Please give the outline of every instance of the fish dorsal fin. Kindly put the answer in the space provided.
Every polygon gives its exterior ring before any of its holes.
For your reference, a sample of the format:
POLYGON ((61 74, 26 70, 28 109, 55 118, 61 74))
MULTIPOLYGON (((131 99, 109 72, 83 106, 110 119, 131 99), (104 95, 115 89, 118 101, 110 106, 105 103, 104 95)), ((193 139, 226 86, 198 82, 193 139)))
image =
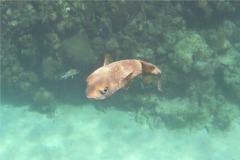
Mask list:
POLYGON ((133 73, 135 72, 132 72, 130 73, 123 79, 121 84, 122 86, 123 87, 127 89, 132 81, 133 77, 133 73))
POLYGON ((112 58, 110 54, 105 54, 104 61, 104 66, 109 64, 112 63, 112 58))

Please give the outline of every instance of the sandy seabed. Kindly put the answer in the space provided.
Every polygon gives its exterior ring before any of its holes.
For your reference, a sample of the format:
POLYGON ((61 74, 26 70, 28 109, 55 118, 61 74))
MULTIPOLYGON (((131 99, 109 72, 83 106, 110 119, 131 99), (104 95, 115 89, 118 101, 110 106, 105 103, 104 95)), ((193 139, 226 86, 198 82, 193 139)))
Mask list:
POLYGON ((82 107, 63 105, 59 105, 53 116, 49 118, 47 115, 29 111, 28 106, 19 107, 15 107, 7 105, 2 105, 0 119, 1 126, 0 135, 0 159, 3 160, 155 160, 159 159, 176 160, 240 160, 240 120, 236 120, 229 131, 218 133, 209 133, 205 130, 194 130, 196 131, 182 130, 178 131, 174 130, 168 130, 164 128, 152 130, 147 126, 140 125, 134 121, 134 113, 130 113, 113 110, 110 110, 105 113, 97 110, 91 105, 80 106, 82 107))

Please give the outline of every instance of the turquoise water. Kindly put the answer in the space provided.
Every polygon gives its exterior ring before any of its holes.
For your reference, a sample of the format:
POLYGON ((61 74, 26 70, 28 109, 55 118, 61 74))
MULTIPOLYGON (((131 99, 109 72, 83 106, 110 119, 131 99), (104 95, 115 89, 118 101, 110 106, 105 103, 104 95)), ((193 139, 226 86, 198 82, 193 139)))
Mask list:
MULTIPOLYGON (((7 160, 24 160, 28 159, 39 160, 47 159, 52 160, 103 160, 139 160, 154 159, 201 160, 240 159, 240 121, 239 117, 240 113, 240 23, 239 19, 240 3, 236 1, 208 1, 202 0, 190 2, 173 1, 169 2, 157 1, 61 1, 0 1, 1 15, 1 93, 0 126, 0 159, 7 160), (112 56, 113 61, 128 59, 144 60, 157 66, 161 71, 161 80, 162 92, 158 91, 158 77, 146 75, 136 77, 124 87, 103 100, 88 99, 85 92, 87 86, 86 79, 92 72, 102 66, 106 52, 112 56)), ((113 75, 102 79, 115 80, 113 75)))
POLYGON ((125 159, 133 160, 158 159, 178 159, 185 160, 192 159, 199 160, 204 159, 208 160, 223 159, 238 159, 240 155, 239 149, 240 145, 238 141, 240 133, 239 120, 234 122, 228 132, 216 132, 210 133, 205 129, 192 130, 188 129, 180 130, 169 130, 164 127, 160 129, 151 129, 146 125, 141 125, 135 122, 134 117, 134 113, 117 111, 115 109, 111 109, 105 113, 98 111, 91 105, 85 105, 80 108, 79 106, 59 105, 57 110, 51 118, 34 112, 29 112, 27 106, 18 107, 5 105, 1 107, 1 145, 0 153, 2 159, 16 159, 21 160, 30 159, 59 159, 63 160, 68 159, 114 159, 118 160, 125 159))

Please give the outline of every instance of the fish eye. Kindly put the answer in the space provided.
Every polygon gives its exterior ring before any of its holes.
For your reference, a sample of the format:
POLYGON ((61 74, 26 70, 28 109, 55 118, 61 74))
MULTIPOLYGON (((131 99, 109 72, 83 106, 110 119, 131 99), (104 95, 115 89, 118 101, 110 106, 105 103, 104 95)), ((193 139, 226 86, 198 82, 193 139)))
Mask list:
POLYGON ((108 87, 106 87, 102 90, 99 90, 100 94, 104 95, 105 94, 107 93, 108 89, 108 87))

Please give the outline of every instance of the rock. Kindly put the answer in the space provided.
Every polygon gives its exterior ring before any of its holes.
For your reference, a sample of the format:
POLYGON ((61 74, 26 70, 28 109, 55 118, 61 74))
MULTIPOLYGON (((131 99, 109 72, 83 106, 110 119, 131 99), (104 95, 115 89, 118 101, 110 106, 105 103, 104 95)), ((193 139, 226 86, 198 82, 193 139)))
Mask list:
POLYGON ((65 53, 64 53, 67 58, 74 62, 79 63, 79 65, 85 65, 94 64, 92 63, 96 62, 96 57, 91 47, 90 40, 86 34, 82 32, 80 32, 74 36, 67 39, 63 41, 63 46, 65 53))

